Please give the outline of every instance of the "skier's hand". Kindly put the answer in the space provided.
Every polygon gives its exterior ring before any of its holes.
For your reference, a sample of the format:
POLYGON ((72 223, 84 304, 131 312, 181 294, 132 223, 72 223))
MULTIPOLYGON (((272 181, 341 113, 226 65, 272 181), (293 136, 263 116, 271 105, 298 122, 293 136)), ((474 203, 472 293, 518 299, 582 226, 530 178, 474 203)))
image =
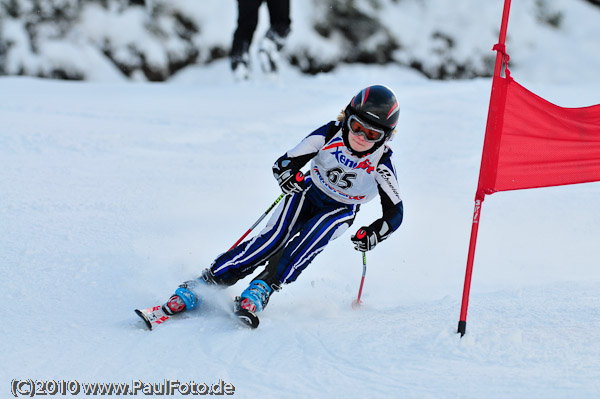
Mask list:
POLYGON ((366 252, 374 248, 378 242, 378 238, 376 232, 372 228, 367 226, 362 226, 351 238, 351 240, 354 244, 356 251, 366 252))
POLYGON ((287 194, 294 193, 298 193, 302 192, 305 188, 304 176, 302 172, 298 171, 294 173, 294 171, 288 170, 281 174, 277 179, 283 193, 287 194))

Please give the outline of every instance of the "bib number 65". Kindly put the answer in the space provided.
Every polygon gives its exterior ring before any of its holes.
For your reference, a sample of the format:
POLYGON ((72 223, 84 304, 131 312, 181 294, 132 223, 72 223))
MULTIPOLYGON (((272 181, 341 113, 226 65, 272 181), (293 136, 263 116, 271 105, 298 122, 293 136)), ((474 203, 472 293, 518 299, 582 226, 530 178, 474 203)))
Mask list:
POLYGON ((341 168, 338 167, 328 170, 326 175, 329 183, 338 187, 341 189, 349 189, 353 184, 353 180, 356 178, 357 174, 353 172, 346 172, 341 168))

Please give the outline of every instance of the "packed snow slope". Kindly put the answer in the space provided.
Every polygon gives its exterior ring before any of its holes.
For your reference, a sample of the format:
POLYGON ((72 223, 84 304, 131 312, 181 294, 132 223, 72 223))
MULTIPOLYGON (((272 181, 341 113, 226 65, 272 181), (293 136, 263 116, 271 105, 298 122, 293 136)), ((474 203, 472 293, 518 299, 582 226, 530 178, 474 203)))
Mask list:
MULTIPOLYGON (((9 398, 13 379, 160 383, 166 379, 211 384, 222 380, 235 386, 234 397, 321 398, 600 398, 600 183, 500 193, 487 197, 483 205, 466 337, 456 335, 473 206, 490 92, 490 80, 433 83, 400 68, 340 68, 335 74, 304 77, 286 68, 278 79, 257 78, 242 84, 233 84, 225 61, 201 70, 188 70, 168 84, 76 83, 9 77, 0 78, 0 260, 1 346, 0 397, 9 398), (373 83, 387 84, 397 92, 402 107, 398 136, 391 142, 405 205, 405 220, 399 231, 368 254, 362 310, 353 311, 350 305, 358 291, 363 262, 345 234, 320 254, 296 282, 273 295, 256 331, 238 328, 213 299, 211 305, 149 333, 132 310, 165 302, 180 282, 195 277, 244 233, 281 192, 271 174, 272 162, 314 129, 333 119, 359 89, 373 83)), ((565 85, 520 83, 560 106, 586 106, 600 102, 600 81, 582 82, 565 85)), ((376 201, 362 208, 353 229, 379 217, 380 204, 376 201)), ((236 296, 249 280, 226 289, 225 296, 236 296)))

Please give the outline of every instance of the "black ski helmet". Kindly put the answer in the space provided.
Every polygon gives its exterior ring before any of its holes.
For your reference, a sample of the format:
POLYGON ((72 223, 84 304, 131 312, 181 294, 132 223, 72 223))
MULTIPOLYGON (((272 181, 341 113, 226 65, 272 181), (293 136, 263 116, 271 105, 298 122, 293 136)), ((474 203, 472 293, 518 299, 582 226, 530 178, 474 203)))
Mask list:
POLYGON ((353 97, 345 110, 345 115, 344 124, 346 124, 348 119, 351 115, 355 115, 360 119, 367 123, 384 130, 385 136, 383 141, 389 139, 397 125, 399 117, 399 105, 396 97, 392 90, 385 86, 381 85, 374 85, 365 88, 353 97))

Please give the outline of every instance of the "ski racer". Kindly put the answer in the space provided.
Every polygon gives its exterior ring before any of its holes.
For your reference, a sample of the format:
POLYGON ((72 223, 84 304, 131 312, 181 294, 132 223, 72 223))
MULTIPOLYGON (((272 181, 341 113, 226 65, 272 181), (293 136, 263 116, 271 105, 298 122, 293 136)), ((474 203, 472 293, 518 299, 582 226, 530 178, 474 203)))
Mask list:
POLYGON ((380 242, 388 238, 400 225, 403 219, 403 204, 399 194, 397 178, 392 159, 392 151, 387 144, 394 134, 399 117, 399 105, 395 95, 387 86, 376 85, 365 88, 355 95, 337 119, 317 129, 277 160, 272 168, 274 176, 286 196, 263 230, 259 234, 218 256, 199 278, 181 284, 170 299, 161 308, 168 316, 195 308, 202 302, 197 285, 230 286, 253 273, 260 266, 268 265, 236 299, 235 307, 254 313, 264 309, 272 293, 281 289, 282 285, 294 282, 302 272, 326 246, 329 242, 341 236, 352 224, 361 205, 379 196, 382 207, 382 217, 365 226, 360 227, 351 238, 356 250, 365 252, 371 250, 380 242), (304 176, 300 169, 310 162, 310 173, 304 176))

